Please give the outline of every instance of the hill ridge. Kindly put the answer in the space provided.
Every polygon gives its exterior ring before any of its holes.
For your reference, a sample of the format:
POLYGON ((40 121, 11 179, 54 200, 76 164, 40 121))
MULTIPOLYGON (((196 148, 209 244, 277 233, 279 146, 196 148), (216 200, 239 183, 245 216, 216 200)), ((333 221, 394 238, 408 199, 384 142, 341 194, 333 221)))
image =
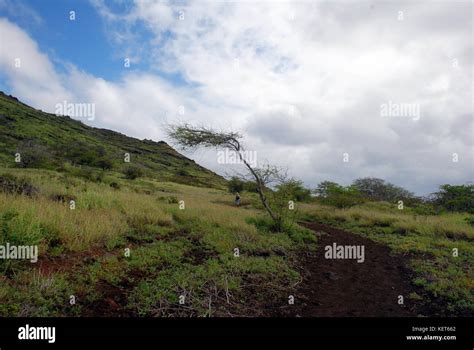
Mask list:
POLYGON ((89 126, 84 123, 69 116, 60 116, 39 110, 24 103, 14 96, 0 90, 0 166, 7 167, 34 168, 43 168, 53 170, 67 171, 77 167, 90 171, 109 171, 124 172, 127 167, 135 167, 140 169, 144 176, 180 183, 221 188, 225 185, 226 179, 181 154, 164 141, 156 141, 149 139, 138 139, 113 130, 89 126), (124 153, 130 153, 130 164, 124 160, 124 153), (15 158, 16 154, 20 155, 21 161, 15 158))

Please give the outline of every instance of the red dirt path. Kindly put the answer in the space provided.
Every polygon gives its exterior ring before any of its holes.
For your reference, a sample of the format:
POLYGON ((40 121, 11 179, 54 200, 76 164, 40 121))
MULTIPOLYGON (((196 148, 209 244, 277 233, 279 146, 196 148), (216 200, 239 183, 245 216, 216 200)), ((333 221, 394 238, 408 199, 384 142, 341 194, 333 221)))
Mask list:
POLYGON ((392 254, 389 248, 366 238, 328 226, 316 223, 303 223, 306 227, 314 230, 318 237, 318 246, 317 251, 303 257, 300 263, 304 268, 302 269, 303 279, 295 295, 295 304, 286 308, 283 313, 287 316, 318 317, 339 317, 412 316, 416 316, 415 306, 410 302, 408 295, 415 289, 410 283, 411 272, 406 268, 406 258, 392 254), (339 245, 365 245, 365 261, 359 264, 356 260, 340 259, 326 259, 324 255, 326 246, 335 243, 339 245), (398 305, 398 295, 403 295, 404 305, 398 305))

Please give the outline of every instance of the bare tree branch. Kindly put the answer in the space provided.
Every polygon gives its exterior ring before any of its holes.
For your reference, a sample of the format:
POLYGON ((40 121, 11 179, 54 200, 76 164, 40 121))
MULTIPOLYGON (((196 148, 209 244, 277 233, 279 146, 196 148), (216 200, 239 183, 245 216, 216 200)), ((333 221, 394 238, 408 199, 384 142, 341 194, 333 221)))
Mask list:
POLYGON ((238 132, 228 132, 216 131, 210 128, 202 127, 194 127, 185 123, 186 124, 170 125, 167 127, 168 136, 175 141, 177 145, 184 149, 194 149, 198 147, 211 147, 228 149, 235 151, 241 161, 246 167, 255 180, 258 194, 262 204, 270 216, 276 223, 280 221, 270 207, 264 192, 267 185, 275 180, 278 174, 278 169, 275 167, 267 166, 260 169, 254 169, 247 161, 243 155, 244 148, 239 141, 242 137, 238 132))

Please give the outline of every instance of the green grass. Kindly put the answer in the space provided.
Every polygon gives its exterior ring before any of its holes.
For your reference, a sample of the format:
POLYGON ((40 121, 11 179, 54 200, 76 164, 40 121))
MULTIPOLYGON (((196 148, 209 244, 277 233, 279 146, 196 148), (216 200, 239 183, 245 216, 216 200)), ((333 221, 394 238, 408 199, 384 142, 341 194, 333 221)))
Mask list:
POLYGON ((0 224, 6 239, 24 244, 38 244, 40 257, 37 265, 26 261, 1 261, 0 316, 37 316, 114 315, 113 300, 120 304, 120 311, 128 315, 157 316, 257 315, 265 309, 255 310, 255 302, 263 303, 275 300, 284 304, 290 289, 300 277, 292 267, 292 260, 298 249, 314 246, 314 235, 301 227, 286 233, 269 233, 262 224, 261 212, 250 205, 245 208, 235 208, 232 195, 220 190, 159 181, 152 178, 143 178, 138 181, 124 180, 110 172, 102 182, 97 183, 51 170, 19 169, 4 169, 0 172, 23 177, 39 190, 33 197, 0 193, 0 224), (59 202, 58 198, 74 198, 76 208, 71 210, 69 200, 59 202), (78 299, 75 305, 68 303, 72 294, 78 299), (110 182, 120 183, 119 189, 110 187, 110 182), (179 303, 180 295, 185 295, 185 305, 179 303), (240 253, 238 257, 234 255, 236 247, 240 253), (265 296, 270 290, 272 297, 265 296))
POLYGON ((138 140, 110 130, 94 128, 68 117, 60 117, 37 110, 8 97, 0 91, 0 166, 11 168, 33 168, 53 170, 59 170, 72 176, 97 181, 105 175, 112 173, 121 178, 125 177, 124 172, 128 167, 135 167, 141 170, 146 177, 198 186, 222 188, 226 187, 226 182, 223 178, 199 165, 177 152, 165 142, 156 142, 149 140, 138 140), (105 162, 111 168, 105 174, 102 169, 105 162), (15 162, 15 156, 18 152, 21 156, 21 162, 15 162), (130 155, 130 163, 124 161, 126 152, 130 155))
MULTIPOLYGON (((145 177, 138 180, 126 180, 110 171, 100 183, 50 170, 30 169, 3 169, 0 173, 7 173, 13 177, 21 177, 39 190, 35 196, 0 193, 0 226, 2 241, 39 245, 40 260, 36 265, 26 261, 0 261, 0 316, 43 316, 114 315, 116 311, 127 315, 152 316, 196 316, 265 315, 265 305, 284 303, 288 294, 300 277, 293 267, 295 256, 301 250, 315 248, 315 238, 312 232, 298 226, 286 233, 272 233, 268 221, 254 204, 253 194, 245 194, 246 205, 237 209, 233 204, 233 196, 221 190, 160 181, 145 177), (76 305, 69 304, 71 294, 77 297, 76 305), (74 198, 76 207, 70 210, 69 198, 74 198), (110 187, 111 182, 119 183, 119 187, 110 187), (110 303, 121 306, 118 311, 110 303), (184 295, 185 304, 179 304, 184 295), (234 256, 237 248, 240 256, 234 256)), ((311 204, 299 204, 300 217, 340 227, 390 246, 394 252, 407 255, 414 274, 413 283, 423 290, 410 296, 413 300, 439 306, 439 314, 463 314, 474 311, 473 288, 474 228, 469 222, 470 215, 458 213, 434 216, 418 215, 409 208, 401 210, 387 203, 367 203, 345 210, 311 204), (459 256, 453 257, 453 248, 458 250, 459 256)))

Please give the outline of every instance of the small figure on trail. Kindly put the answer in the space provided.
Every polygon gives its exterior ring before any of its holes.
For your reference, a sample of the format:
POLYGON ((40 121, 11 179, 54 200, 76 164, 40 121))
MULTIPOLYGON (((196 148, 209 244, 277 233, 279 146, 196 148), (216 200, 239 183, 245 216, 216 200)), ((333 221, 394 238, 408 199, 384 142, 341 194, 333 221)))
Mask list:
POLYGON ((236 192, 235 200, 235 204, 238 206, 240 206, 240 200, 241 198, 238 192, 236 192))

